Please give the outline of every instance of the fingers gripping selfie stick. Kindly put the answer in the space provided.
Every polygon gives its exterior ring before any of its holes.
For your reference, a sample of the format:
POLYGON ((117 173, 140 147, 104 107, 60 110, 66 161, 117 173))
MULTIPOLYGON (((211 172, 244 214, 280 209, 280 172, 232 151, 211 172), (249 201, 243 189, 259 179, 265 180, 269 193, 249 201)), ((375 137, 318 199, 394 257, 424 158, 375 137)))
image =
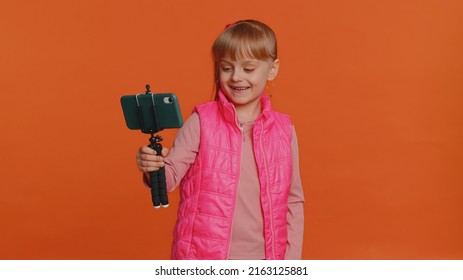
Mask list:
MULTIPOLYGON (((155 103, 154 99, 153 94, 150 89, 150 85, 148 83, 146 86, 146 94, 151 94, 152 101, 152 105, 151 109, 154 117, 154 128, 146 128, 145 123, 143 116, 143 109, 138 100, 138 95, 136 96, 137 104, 137 108, 142 132, 151 135, 149 139, 150 142, 149 147, 155 150, 157 155, 161 157, 162 148, 161 141, 164 139, 159 135, 153 135, 160 131, 159 123, 157 117, 155 103)), ((162 205, 165 208, 169 206, 168 197, 166 187, 166 182, 165 169, 166 168, 162 167, 157 171, 150 172, 150 181, 151 195, 154 208, 158 208, 162 205)))

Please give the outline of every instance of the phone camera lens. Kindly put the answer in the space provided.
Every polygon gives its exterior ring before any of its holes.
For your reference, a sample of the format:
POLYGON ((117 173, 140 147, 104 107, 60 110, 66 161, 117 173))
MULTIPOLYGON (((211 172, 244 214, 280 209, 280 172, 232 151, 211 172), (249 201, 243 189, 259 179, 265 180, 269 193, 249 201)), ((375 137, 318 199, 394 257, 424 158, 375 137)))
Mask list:
POLYGON ((174 98, 170 97, 164 97, 163 100, 164 103, 167 104, 172 104, 174 102, 174 98))

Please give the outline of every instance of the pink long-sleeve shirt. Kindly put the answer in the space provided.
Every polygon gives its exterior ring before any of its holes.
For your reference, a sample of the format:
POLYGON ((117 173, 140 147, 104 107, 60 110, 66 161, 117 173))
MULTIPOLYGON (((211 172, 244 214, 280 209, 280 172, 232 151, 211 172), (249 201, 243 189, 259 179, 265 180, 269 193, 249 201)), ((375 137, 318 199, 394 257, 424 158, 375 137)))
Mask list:
MULTIPOLYGON (((241 127, 243 134, 243 146, 240 175, 230 244, 229 259, 265 259, 263 220, 263 216, 260 204, 260 188, 257 167, 253 152, 252 135, 253 123, 244 123, 241 127)), ((173 191, 179 184, 181 180, 195 160, 200 144, 200 123, 198 114, 193 113, 186 121, 178 133, 169 154, 165 159, 167 191, 173 191)), ((304 220, 304 213, 303 208, 304 198, 299 169, 298 148, 297 140, 294 128, 293 127, 292 148, 293 167, 292 182, 288 199, 288 212, 287 217, 288 239, 286 250, 285 259, 301 259, 304 220)))

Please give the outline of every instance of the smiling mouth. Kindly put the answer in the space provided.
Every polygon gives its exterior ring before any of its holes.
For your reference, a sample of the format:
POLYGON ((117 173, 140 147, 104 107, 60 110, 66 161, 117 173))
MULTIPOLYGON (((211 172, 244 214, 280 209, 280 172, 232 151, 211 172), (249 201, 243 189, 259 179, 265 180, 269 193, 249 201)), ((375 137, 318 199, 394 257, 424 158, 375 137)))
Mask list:
POLYGON ((238 87, 230 86, 233 90, 238 91, 243 91, 248 89, 251 87, 238 87))

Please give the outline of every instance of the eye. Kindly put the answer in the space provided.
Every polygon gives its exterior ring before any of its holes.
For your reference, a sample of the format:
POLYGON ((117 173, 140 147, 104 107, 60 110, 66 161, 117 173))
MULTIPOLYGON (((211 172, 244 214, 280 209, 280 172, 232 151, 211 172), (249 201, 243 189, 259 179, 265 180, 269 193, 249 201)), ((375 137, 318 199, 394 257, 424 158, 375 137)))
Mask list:
POLYGON ((252 68, 244 68, 244 71, 247 72, 252 72, 256 69, 252 68))
POLYGON ((222 66, 221 69, 222 71, 227 72, 231 71, 231 67, 226 66, 222 66))

